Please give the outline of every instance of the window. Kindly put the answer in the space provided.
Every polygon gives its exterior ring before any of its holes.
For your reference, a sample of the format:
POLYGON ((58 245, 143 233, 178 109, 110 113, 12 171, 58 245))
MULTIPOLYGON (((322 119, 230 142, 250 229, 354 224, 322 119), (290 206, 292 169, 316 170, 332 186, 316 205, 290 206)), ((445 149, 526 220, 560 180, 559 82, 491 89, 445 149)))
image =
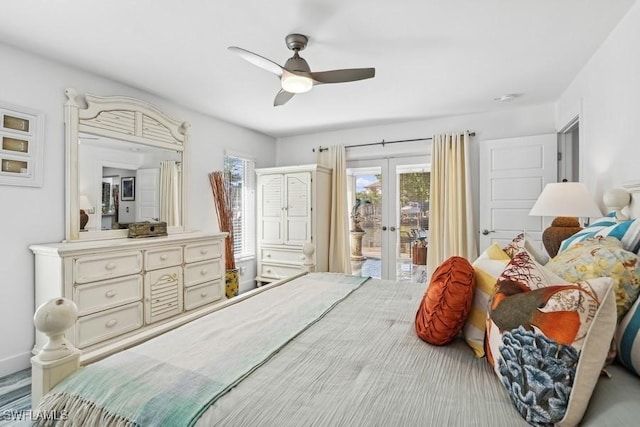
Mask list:
POLYGON ((255 187, 254 160, 239 155, 231 154, 225 154, 225 173, 229 184, 233 215, 234 253, 236 259, 253 256, 255 255, 255 187))

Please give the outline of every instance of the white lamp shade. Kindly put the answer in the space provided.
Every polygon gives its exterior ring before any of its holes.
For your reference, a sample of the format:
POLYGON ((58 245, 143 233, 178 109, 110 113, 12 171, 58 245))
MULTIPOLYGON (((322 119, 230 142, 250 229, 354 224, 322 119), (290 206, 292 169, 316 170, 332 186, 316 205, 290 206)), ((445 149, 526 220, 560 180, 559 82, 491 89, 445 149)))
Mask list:
POLYGON ((80 209, 83 209, 87 211, 93 209, 93 207, 91 203, 86 195, 82 195, 81 194, 79 203, 80 209))
POLYGON ((566 217, 581 217, 585 218, 598 217, 602 216, 602 212, 589 192, 583 183, 569 182, 562 182, 560 183, 551 183, 547 184, 532 208, 529 215, 533 216, 566 217))

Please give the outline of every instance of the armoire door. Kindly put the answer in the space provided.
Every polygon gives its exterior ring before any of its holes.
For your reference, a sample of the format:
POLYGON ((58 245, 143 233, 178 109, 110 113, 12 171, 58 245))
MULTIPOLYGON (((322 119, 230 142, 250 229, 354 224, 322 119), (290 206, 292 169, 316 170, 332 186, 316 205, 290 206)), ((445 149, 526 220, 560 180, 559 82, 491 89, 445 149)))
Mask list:
POLYGON ((298 173, 289 173, 284 176, 285 190, 284 221, 284 243, 288 245, 302 245, 306 242, 312 241, 311 230, 311 174, 308 172, 300 172, 298 173))
POLYGON ((260 242, 264 244, 282 244, 284 241, 284 229, 283 224, 285 212, 284 209, 284 193, 283 188, 284 178, 284 174, 273 174, 271 175, 260 175, 258 178, 258 203, 260 215, 259 218, 258 230, 260 242))

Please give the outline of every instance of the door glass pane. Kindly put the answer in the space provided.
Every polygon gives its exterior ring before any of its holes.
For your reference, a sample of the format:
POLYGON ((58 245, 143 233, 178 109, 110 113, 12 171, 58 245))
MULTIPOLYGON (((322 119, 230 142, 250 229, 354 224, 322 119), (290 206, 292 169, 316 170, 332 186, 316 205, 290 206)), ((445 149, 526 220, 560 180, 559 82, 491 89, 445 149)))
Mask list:
POLYGON ((382 195, 381 190, 382 180, 379 167, 367 170, 359 171, 352 171, 352 176, 355 192, 351 199, 355 200, 351 208, 350 223, 351 245, 351 259, 353 274, 381 278, 382 228, 382 195))
POLYGON ((429 223, 429 206, 430 174, 426 169, 426 165, 412 165, 408 166, 396 166, 397 187, 395 204, 400 226, 398 231, 395 254, 396 258, 396 280, 403 281, 425 282, 427 275, 426 270, 427 238, 429 223))

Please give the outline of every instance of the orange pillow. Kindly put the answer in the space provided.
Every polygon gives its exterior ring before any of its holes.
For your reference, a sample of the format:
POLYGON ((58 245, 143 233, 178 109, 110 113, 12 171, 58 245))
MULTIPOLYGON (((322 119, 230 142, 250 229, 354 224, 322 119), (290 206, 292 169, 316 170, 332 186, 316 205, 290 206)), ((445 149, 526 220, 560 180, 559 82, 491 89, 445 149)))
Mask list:
POLYGON ((442 263, 433 274, 429 285, 416 314, 415 324, 417 335, 423 340, 431 344, 438 345, 448 344, 462 329, 471 309, 475 287, 475 279, 473 267, 466 259, 458 256, 453 256, 442 263))

